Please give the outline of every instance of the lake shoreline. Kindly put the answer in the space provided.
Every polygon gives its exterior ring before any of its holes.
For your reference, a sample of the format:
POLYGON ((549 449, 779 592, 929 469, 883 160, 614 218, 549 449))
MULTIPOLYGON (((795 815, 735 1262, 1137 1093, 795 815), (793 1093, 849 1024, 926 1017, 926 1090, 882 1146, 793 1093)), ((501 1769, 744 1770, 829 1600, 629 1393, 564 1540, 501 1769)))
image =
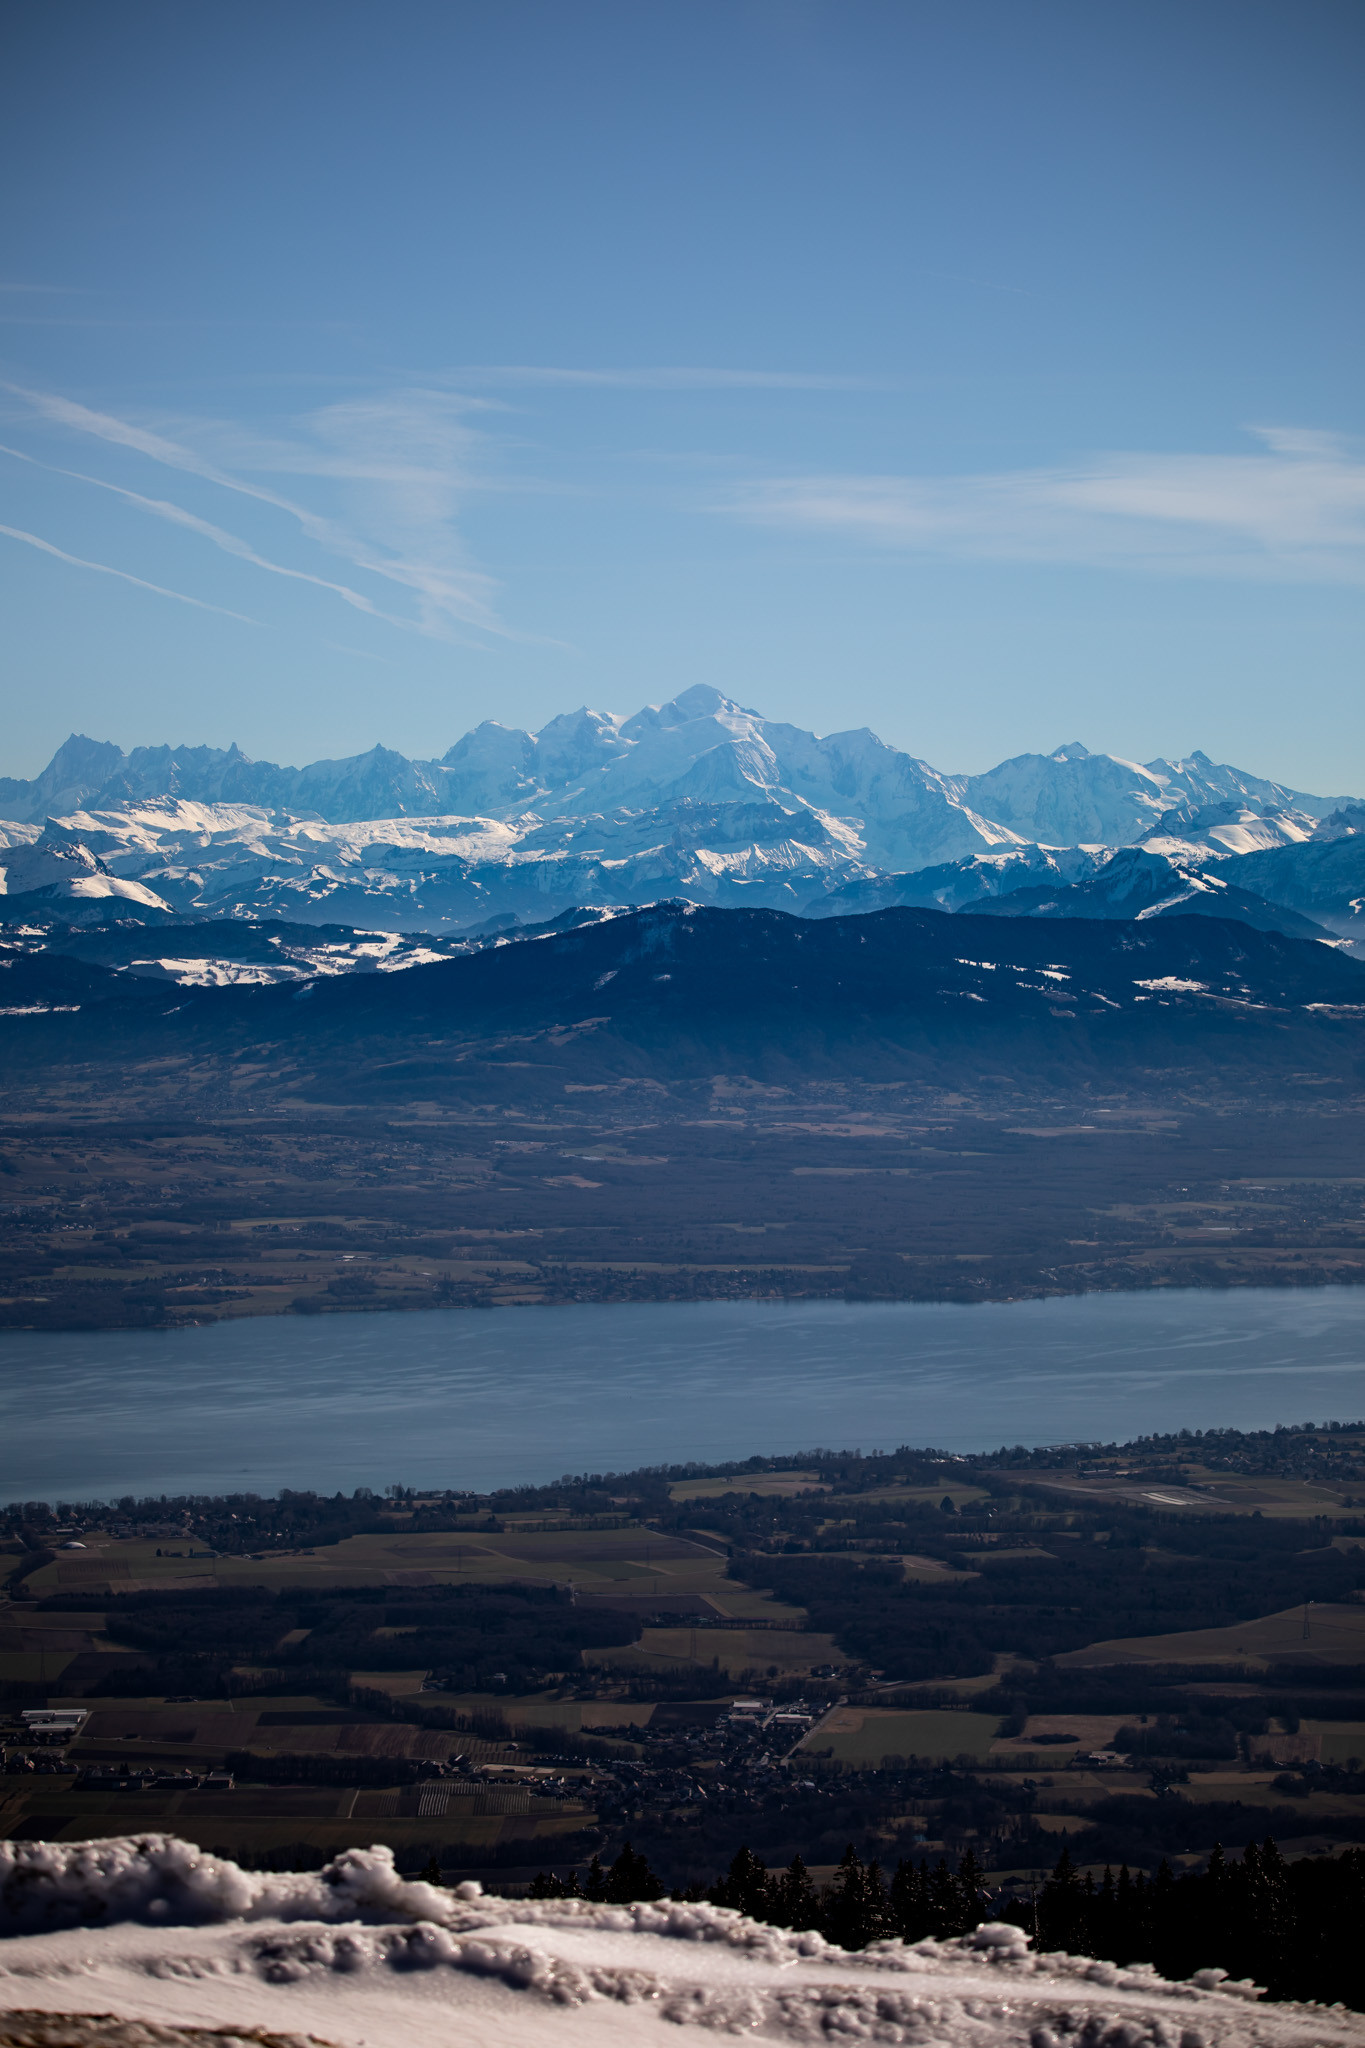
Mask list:
POLYGON ((137 1332, 171 1334, 177 1331, 287 1318, 339 1321, 364 1316, 526 1309, 618 1308, 654 1305, 681 1307, 723 1304, 755 1306, 812 1303, 968 1307, 1134 1294, 1239 1293, 1255 1290, 1302 1294, 1333 1287, 1365 1287, 1365 1266, 1288 1272, 1282 1267, 1197 1277, 1159 1273, 1148 1279, 1139 1272, 1087 1287, 1022 1287, 1008 1291, 985 1280, 978 1290, 966 1288, 897 1293, 847 1289, 699 1288, 676 1292, 519 1290, 515 1287, 462 1294, 450 1299, 419 1298, 410 1289, 383 1297, 319 1302, 315 1296, 285 1302, 257 1301, 221 1314, 167 1313, 155 1319, 0 1322, 0 1345, 11 1335, 137 1332))
POLYGON ((1 1120, 7 1172, 0 1212, 0 1330, 132 1330, 289 1313, 327 1317, 355 1309, 790 1300, 942 1302, 1034 1299, 1157 1288, 1355 1285, 1365 1279, 1365 1109, 1315 1104, 1288 1115, 1270 1106, 1225 1115, 1179 1102, 1167 1108, 1012 1100, 992 1106, 903 1100, 884 1091, 759 1090, 716 1080, 701 1098, 639 1105, 640 1116, 577 1096, 546 1119, 353 1108, 275 1117, 213 1105, 161 1119, 135 1103, 110 1106, 95 1125, 50 1112, 1 1120))
POLYGON ((1365 1288, 1154 1289, 972 1304, 776 1301, 508 1307, 496 1315, 410 1314, 258 1317, 176 1330, 7 1332, 0 1339, 0 1498, 109 1499, 125 1494, 271 1492, 283 1486, 345 1491, 392 1482, 477 1489, 662 1463, 713 1462, 815 1446, 937 1445, 945 1455, 995 1450, 1003 1444, 1128 1440, 1154 1430, 1252 1428, 1365 1415, 1365 1288))

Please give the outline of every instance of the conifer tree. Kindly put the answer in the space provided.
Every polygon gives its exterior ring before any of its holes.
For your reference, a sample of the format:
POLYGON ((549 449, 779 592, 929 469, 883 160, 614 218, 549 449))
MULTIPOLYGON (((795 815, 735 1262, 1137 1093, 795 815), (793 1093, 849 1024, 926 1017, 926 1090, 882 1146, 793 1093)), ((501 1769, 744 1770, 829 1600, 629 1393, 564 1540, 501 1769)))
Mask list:
POLYGON ((1257 1981, 1280 1993, 1291 1966, 1291 1955, 1295 1945, 1295 1916, 1286 1867, 1274 1840, 1267 1836, 1258 1854, 1255 1843, 1248 1844, 1242 1863, 1242 1920, 1255 1957, 1250 1970, 1257 1981))
POLYGON ((889 1901, 897 1932, 903 1940, 910 1942, 921 1940, 931 1933, 931 1918, 926 1861, 922 1858, 917 1868, 910 1859, 902 1858, 898 1863, 889 1888, 889 1901))
POLYGON ((829 1940, 850 1951, 863 1948, 873 1942, 891 1937, 898 1931, 889 1905, 879 1865, 875 1862, 865 1866, 851 1843, 838 1864, 833 1883, 825 1892, 822 1928, 829 1940))
POLYGON ((1221 1967, 1229 1967, 1222 1959, 1226 1955, 1242 1948, 1244 1943, 1235 1901, 1235 1879, 1226 1860, 1221 1843, 1215 1843, 1202 1882, 1192 1893, 1183 1916, 1184 1945, 1179 1960, 1187 1965, 1180 1974, 1187 1975, 1196 1969, 1212 1966, 1215 1956, 1221 1967))
POLYGON ((1178 1965, 1182 1934, 1181 1907, 1176 1897, 1174 1874, 1167 1859, 1163 1857, 1148 1892, 1148 1924, 1151 1946, 1151 1959, 1163 1974, 1170 1974, 1178 1965))
POLYGON ((735 1909, 754 1919, 766 1919, 773 1889, 766 1866, 744 1845, 738 1851, 732 1861, 725 1879, 708 1893, 710 1903, 735 1909))
POLYGON ((852 1949, 859 1945, 857 1940, 861 1919, 863 1866, 851 1842, 841 1858, 833 1879, 823 1894, 822 1930, 828 1939, 841 1947, 852 1949))
POLYGON ((1083 1953, 1089 1931, 1087 1924, 1087 1903, 1084 1885, 1068 1848, 1064 1847, 1055 1868, 1043 1887, 1038 1904, 1040 1948, 1083 1953))
POLYGON ((662 1895, 664 1888, 644 1857, 635 1853, 630 1843, 626 1842, 617 1858, 606 1875, 603 1896, 608 1903, 620 1904, 657 1899, 662 1895))
POLYGON ((956 1923, 953 1932, 960 1935, 972 1932, 987 1916, 989 1905, 985 1884, 985 1875, 972 1849, 968 1847, 960 1859, 955 1879, 956 1901, 956 1923))
POLYGON ((867 1943, 896 1938, 897 1930, 880 1863, 874 1859, 865 1868, 864 1892, 866 1939, 867 1943))
POLYGON ((1111 1865, 1107 1865, 1093 1910, 1092 1928, 1097 1953, 1108 1954, 1113 1948, 1117 1932, 1117 1892, 1111 1865))
POLYGON ((929 1931, 934 1937, 941 1939, 948 1938, 954 1930, 958 1905, 955 1882, 944 1858, 940 1857, 932 1872, 928 1876, 926 1885, 929 1931))
POLYGON ((820 1922, 820 1901, 804 1861, 798 1854, 779 1878, 771 1881, 767 1917, 776 1924, 797 1931, 817 1928, 820 1922))

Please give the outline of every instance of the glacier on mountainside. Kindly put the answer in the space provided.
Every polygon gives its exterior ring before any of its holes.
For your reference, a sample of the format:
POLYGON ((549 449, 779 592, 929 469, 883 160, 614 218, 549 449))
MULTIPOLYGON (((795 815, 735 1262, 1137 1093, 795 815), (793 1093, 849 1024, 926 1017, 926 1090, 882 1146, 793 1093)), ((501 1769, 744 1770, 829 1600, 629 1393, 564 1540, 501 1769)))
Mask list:
MULTIPOLYGON (((251 760, 237 748, 120 747, 74 735, 31 782, 0 778, 0 869, 15 910, 93 920, 136 909, 151 918, 285 919, 407 931, 467 930, 496 919, 538 923, 574 906, 605 907, 677 897, 724 907, 750 904, 815 914, 909 903, 949 909, 1035 885, 1080 883, 1133 844, 1188 868, 1272 850, 1308 852, 1351 815, 1350 799, 1317 798, 1195 755, 1140 764, 1073 744, 1008 760, 982 776, 947 775, 863 729, 820 736, 746 708, 709 686, 698 685, 628 718, 584 708, 552 719, 535 734, 485 721, 436 760, 412 761, 388 748, 295 769, 251 760)), ((1332 916, 1350 921, 1357 888, 1331 903, 1332 916)), ((1301 905, 1302 914, 1330 923, 1326 909, 1301 905)))

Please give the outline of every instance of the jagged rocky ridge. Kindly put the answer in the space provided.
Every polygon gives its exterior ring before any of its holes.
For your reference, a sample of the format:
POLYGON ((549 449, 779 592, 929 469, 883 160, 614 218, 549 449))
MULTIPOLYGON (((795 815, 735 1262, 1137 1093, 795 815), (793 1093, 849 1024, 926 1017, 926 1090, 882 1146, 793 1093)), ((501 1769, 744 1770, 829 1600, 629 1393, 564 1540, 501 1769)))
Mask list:
POLYGON ((1360 811, 1194 756, 1142 765, 1073 745, 1015 759, 976 777, 944 774, 864 730, 821 736, 752 712, 700 683, 671 702, 624 719, 580 710, 528 734, 486 720, 438 759, 419 763, 387 750, 295 769, 250 760, 235 748, 122 748, 74 736, 30 782, 0 777, 7 894, 96 903, 120 898, 131 911, 378 924, 389 930, 433 930, 503 918, 541 920, 576 903, 639 903, 668 896, 799 909, 827 894, 956 862, 998 865, 1003 876, 1050 859, 1064 884, 1080 880, 1116 848, 1138 844, 1191 865, 1357 837, 1360 811))
MULTIPOLYGON (((235 748, 120 748, 74 736, 32 782, 0 779, 0 849, 6 920, 88 924, 275 920, 417 934, 546 921, 573 907, 635 905, 675 897, 722 906, 760 905, 818 915, 899 904, 958 909, 1009 897, 1011 914, 1130 917, 1213 907, 1269 929, 1355 941, 1365 901, 1365 805, 1309 795, 1195 756, 1140 765, 1074 745, 1009 761, 981 776, 947 776, 862 730, 820 737, 748 711, 703 685, 626 720, 583 709, 530 734, 485 722, 438 761, 412 761, 386 750, 298 769, 251 761, 235 748)), ((372 949, 355 945, 356 964, 372 964, 372 949)))

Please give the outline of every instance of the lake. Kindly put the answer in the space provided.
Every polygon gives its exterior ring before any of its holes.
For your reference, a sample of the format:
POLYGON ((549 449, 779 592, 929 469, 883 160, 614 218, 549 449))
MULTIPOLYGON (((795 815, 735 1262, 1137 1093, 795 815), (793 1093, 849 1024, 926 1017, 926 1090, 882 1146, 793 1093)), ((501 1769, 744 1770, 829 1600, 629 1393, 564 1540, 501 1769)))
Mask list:
POLYGON ((479 1488, 691 1459, 710 1462, 823 1446, 869 1450, 907 1443, 961 1452, 1219 1426, 1250 1428, 1365 1415, 1365 1287, 1308 1290, 1160 1291, 984 1305, 821 1302, 609 1305, 240 1320, 173 1332, 0 1333, 0 1499, 82 1500, 162 1493, 411 1485, 479 1488))

